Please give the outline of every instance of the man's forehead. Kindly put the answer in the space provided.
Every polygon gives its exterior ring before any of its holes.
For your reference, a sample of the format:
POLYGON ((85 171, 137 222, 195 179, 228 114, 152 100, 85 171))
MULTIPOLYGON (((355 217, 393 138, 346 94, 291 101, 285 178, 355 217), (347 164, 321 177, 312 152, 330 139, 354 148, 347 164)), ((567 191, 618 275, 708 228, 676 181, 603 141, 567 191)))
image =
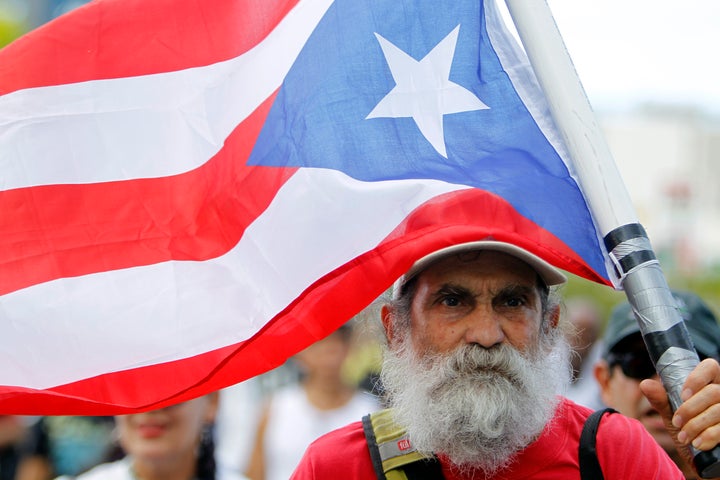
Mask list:
POLYGON ((536 277, 537 273, 531 266, 521 260, 506 253, 489 250, 472 250, 474 251, 455 253, 451 254, 439 259, 427 266, 421 274, 427 272, 444 272, 450 274, 454 272, 472 272, 494 274, 500 275, 504 273, 514 275, 536 277))
POLYGON ((488 278, 525 280, 530 283, 534 283, 538 274, 531 266, 516 257, 500 252, 481 250, 452 254, 437 260, 424 269, 418 276, 428 278, 443 277, 447 278, 472 276, 488 278))
POLYGON ((405 274, 398 278, 393 286, 393 298, 398 299, 407 291, 406 286, 420 275, 426 268, 442 259, 452 259, 472 262, 481 257, 494 258, 512 258, 529 268, 533 270, 535 274, 545 288, 565 283, 568 279, 565 275, 547 261, 523 248, 510 243, 489 239, 452 245, 435 251, 417 260, 405 274))

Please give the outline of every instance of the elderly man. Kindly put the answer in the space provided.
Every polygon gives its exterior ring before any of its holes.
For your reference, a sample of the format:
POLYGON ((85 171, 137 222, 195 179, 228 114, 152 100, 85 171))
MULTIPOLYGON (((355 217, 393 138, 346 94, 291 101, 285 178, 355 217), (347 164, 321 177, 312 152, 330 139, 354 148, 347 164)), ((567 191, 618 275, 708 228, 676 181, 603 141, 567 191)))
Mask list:
MULTIPOLYGON (((652 406, 642 392, 642 380, 650 378, 658 378, 656 374, 629 303, 625 302, 613 310, 603 338, 603 350, 602 357, 595 365, 594 374, 601 391, 601 396, 604 403, 625 415, 640 421, 659 444, 678 465, 683 471, 687 479, 697 479, 696 475, 690 466, 689 459, 681 457, 670 434, 667 430, 662 417, 652 406)), ((700 358, 720 360, 720 327, 715 316, 705 303, 695 294, 688 292, 672 291, 688 331, 700 358)))
MULTIPOLYGON (((543 260, 513 245, 492 241, 481 241, 446 248, 418 261, 395 285, 393 300, 381 309, 388 345, 381 377, 392 407, 388 414, 374 415, 362 423, 356 422, 318 439, 308 448, 292 479, 349 479, 398 478, 398 468, 406 478, 485 479, 580 479, 578 453, 581 431, 591 411, 557 395, 566 385, 570 378, 569 348, 559 327, 559 303, 549 287, 563 283, 566 277, 543 260)), ((630 478, 683 479, 682 473, 639 423, 617 413, 604 416, 595 437, 598 462, 605 479, 625 480, 630 478)), ((693 441, 704 428, 718 422, 718 418, 694 418, 699 411, 678 409, 678 415, 694 424, 683 441, 693 441)), ((685 384, 696 392, 707 378, 702 375, 685 384)), ((714 436, 705 431, 702 443, 716 442, 714 436)), ((713 364, 714 382, 720 375, 720 365, 713 364)), ((700 408, 710 406, 710 399, 697 400, 700 408)), ((658 409, 663 408, 661 396, 654 392, 658 409)))

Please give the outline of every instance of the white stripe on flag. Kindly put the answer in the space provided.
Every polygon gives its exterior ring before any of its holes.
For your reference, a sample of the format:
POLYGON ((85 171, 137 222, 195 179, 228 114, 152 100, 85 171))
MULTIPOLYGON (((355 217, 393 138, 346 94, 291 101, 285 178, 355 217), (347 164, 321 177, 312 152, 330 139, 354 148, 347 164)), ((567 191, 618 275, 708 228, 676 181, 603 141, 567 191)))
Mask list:
POLYGON ((247 53, 225 62, 174 72, 128 78, 94 81, 22 90, 0 97, 0 143, 4 146, 0 154, 0 169, 3 173, 0 189, 11 189, 36 185, 89 183, 168 176, 189 171, 203 164, 219 151, 230 132, 278 88, 310 35, 333 0, 308 0, 298 4, 266 39, 247 53))
POLYGON ((301 169, 284 185, 266 212, 251 225, 237 246, 225 255, 206 262, 171 262, 58 280, 20 290, 0 298, 4 321, 0 326, 0 384, 45 388, 105 373, 184 358, 242 341, 250 337, 316 280, 377 245, 397 226, 410 211, 434 196, 468 187, 430 180, 376 182, 360 182, 336 171, 324 169, 301 169), (310 249, 299 254, 288 246, 287 237, 310 249), (308 191, 322 191, 324 195, 307 195, 308 191), (239 312, 255 312, 253 317, 242 316, 239 312))

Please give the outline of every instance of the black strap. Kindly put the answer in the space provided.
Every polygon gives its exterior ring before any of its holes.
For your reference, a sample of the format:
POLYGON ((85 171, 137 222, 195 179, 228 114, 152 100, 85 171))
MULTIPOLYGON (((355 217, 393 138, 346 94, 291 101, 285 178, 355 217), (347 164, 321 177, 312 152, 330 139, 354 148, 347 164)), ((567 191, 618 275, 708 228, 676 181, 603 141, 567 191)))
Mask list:
POLYGON ((375 471, 378 480, 386 480, 386 478, 382 464, 382 460, 372 424, 370 413, 362 418, 363 429, 366 437, 366 441, 369 451, 373 467, 375 471))
POLYGON ((596 442, 596 437, 600 422, 605 413, 616 413, 615 409, 609 408, 596 411, 589 416, 586 421, 582 430, 579 443, 579 463, 581 480, 605 480, 597 457, 596 442))
POLYGON ((443 480, 444 478, 440 463, 436 457, 430 458, 405 465, 403 468, 408 480, 443 480))

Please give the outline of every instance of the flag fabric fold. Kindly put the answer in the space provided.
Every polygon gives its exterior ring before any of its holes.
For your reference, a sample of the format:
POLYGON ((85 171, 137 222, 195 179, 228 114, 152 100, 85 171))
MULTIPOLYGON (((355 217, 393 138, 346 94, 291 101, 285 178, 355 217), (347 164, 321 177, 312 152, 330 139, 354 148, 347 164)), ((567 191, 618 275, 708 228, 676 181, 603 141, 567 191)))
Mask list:
POLYGON ((96 0, 26 35, 0 52, 0 308, 0 413, 49 414, 116 414, 160 407, 223 388, 280 365, 293 354, 333 331, 387 289, 416 259, 444 245, 490 237, 520 245, 573 274, 608 285, 617 283, 581 190, 528 63, 505 27, 493 1, 461 0, 439 8, 431 1, 361 0, 294 0, 257 2, 245 0, 96 0))

